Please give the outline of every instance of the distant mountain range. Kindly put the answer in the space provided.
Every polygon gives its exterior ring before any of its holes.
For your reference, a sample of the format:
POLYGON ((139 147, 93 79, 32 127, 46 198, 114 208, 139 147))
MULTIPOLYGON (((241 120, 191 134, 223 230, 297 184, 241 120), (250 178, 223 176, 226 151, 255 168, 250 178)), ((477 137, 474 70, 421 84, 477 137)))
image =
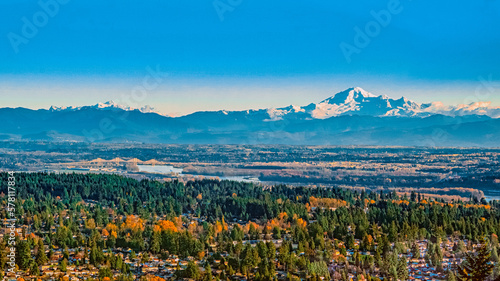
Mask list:
POLYGON ((403 97, 399 99, 392 99, 385 95, 375 95, 357 87, 348 89, 324 100, 316 104, 312 103, 306 106, 302 107, 291 106, 277 109, 267 109, 272 120, 280 119, 289 115, 293 115, 302 114, 303 117, 314 119, 326 119, 332 117, 344 115, 362 115, 384 117, 392 116, 405 117, 427 117, 432 115, 439 114, 450 116, 477 115, 485 115, 494 118, 500 117, 500 107, 492 107, 489 102, 478 102, 467 105, 451 106, 445 106, 440 102, 436 102, 425 104, 420 104, 403 97))
POLYGON ((242 111, 203 111, 179 117, 171 117, 158 114, 153 108, 148 106, 138 109, 123 106, 113 102, 100 103, 94 106, 72 107, 52 107, 48 110, 44 109, 34 110, 22 108, 0 108, 0 119, 2 123, 0 130, 0 139, 5 140, 85 141, 96 142, 192 143, 235 144, 354 145, 448 146, 467 146, 500 147, 500 108, 492 106, 488 103, 477 103, 455 106, 446 106, 438 102, 420 104, 404 98, 392 99, 384 95, 374 95, 359 88, 350 88, 320 102, 307 105, 242 111))

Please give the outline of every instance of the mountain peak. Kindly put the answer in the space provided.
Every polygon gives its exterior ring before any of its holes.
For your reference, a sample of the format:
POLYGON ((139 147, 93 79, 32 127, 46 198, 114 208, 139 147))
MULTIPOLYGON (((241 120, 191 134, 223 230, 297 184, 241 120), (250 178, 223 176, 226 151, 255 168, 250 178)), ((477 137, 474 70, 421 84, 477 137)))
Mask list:
POLYGON ((377 96, 367 91, 366 91, 360 87, 352 87, 354 88, 350 88, 343 92, 349 92, 351 94, 358 95, 366 98, 371 97, 377 97, 377 96))
POLYGON ((414 102, 404 97, 397 99, 393 99, 386 95, 375 95, 359 87, 353 87, 338 93, 333 96, 318 103, 311 112, 312 118, 325 119, 333 116, 346 115, 352 115, 391 116, 415 116, 419 114, 421 105, 414 102))
POLYGON ((109 109, 117 109, 127 111, 132 111, 137 110, 143 113, 155 113, 161 115, 163 115, 162 114, 158 112, 152 107, 148 105, 138 108, 136 108, 120 104, 112 100, 104 102, 100 102, 94 105, 88 106, 79 106, 81 107, 71 106, 68 107, 64 106, 60 107, 54 106, 52 106, 48 109, 51 111, 77 111, 86 108, 99 109, 104 110, 109 109))
POLYGON ((375 97, 375 95, 374 95, 360 87, 353 87, 346 90, 347 91, 352 91, 356 93, 358 93, 364 96, 371 97, 375 97))
POLYGON ((124 107, 122 106, 121 106, 117 103, 112 100, 102 103, 99 103, 95 105, 95 106, 99 108, 114 107, 124 107))
POLYGON ((349 88, 330 97, 320 102, 320 103, 336 104, 356 102, 360 102, 367 98, 373 98, 377 96, 359 87, 352 87, 354 88, 349 88))

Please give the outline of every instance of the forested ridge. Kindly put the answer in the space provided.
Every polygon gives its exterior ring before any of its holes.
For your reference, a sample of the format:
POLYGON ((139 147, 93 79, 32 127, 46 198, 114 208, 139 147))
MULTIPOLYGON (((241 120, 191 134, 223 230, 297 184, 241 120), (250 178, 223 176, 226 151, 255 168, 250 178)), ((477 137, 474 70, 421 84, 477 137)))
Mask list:
MULTIPOLYGON (((287 278, 301 277, 314 278, 322 276, 341 280, 350 274, 369 279, 383 276, 403 280, 408 278, 407 261, 417 256, 417 242, 426 241, 427 251, 425 261, 444 274, 443 261, 444 254, 462 257, 477 247, 486 246, 496 269, 498 262, 497 248, 500 229, 499 202, 446 202, 429 198, 413 193, 408 197, 401 197, 394 193, 359 192, 348 189, 292 187, 284 185, 265 187, 256 184, 231 181, 205 180, 182 182, 139 181, 117 175, 83 174, 16 173, 16 214, 19 226, 23 226, 23 234, 16 238, 19 254, 16 261, 20 269, 30 273, 41 274, 40 267, 56 255, 53 249, 61 249, 58 263, 77 266, 96 266, 101 277, 129 279, 135 271, 127 261, 139 260, 139 264, 145 264, 155 257, 166 260, 175 255, 181 258, 193 257, 207 268, 204 275, 196 272, 197 266, 177 267, 174 276, 205 278, 215 259, 224 259, 226 263, 215 267, 220 271, 209 278, 225 279, 240 273, 252 279, 271 280, 279 270, 287 273, 287 278), (256 249, 243 241, 259 241, 256 249), (453 250, 446 249, 445 240, 454 243, 453 250), (131 248, 125 255, 114 250, 131 248), (277 245, 270 243, 272 239, 282 241, 277 245), (327 264, 336 269, 326 269, 327 264)), ((2 205, 7 205, 7 173, 0 173, 2 205)), ((460 274, 458 266, 447 269, 448 276, 460 274)), ((2 220, 8 216, 5 208, 0 213, 2 220)), ((500 272, 492 267, 489 278, 500 272)), ((3 250, 1 261, 4 269, 6 260, 3 250)))

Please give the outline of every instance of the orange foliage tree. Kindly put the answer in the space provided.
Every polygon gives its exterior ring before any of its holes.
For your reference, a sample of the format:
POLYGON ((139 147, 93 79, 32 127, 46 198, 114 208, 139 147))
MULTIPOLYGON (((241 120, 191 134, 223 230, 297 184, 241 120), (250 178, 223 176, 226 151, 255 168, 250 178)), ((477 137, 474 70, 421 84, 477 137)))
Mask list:
POLYGON ((128 229, 135 232, 135 231, 144 230, 144 222, 140 217, 133 215, 128 215, 124 223, 121 225, 122 229, 128 229))
POLYGON ((156 231, 167 231, 178 232, 178 229, 174 223, 175 222, 173 222, 169 220, 159 220, 157 224, 154 229, 156 231))

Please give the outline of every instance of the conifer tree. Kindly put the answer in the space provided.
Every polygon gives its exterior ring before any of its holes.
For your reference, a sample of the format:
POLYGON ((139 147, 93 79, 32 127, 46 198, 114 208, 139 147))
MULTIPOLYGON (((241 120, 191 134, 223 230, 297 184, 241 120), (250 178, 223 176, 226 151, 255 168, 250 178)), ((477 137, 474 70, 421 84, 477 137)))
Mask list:
POLYGON ((203 280, 206 281, 211 281, 213 279, 212 274, 212 270, 210 264, 207 262, 205 265, 204 270, 205 268, 205 274, 203 280))
POLYGON ((487 279, 493 271, 494 265, 490 261, 491 253, 483 239, 482 246, 477 248, 475 253, 470 252, 466 254, 465 261, 459 266, 458 273, 458 279, 464 281, 483 281, 487 279))
POLYGON ((398 259, 397 272, 397 276, 399 280, 408 280, 409 278, 409 274, 407 262, 405 257, 402 257, 398 259))
POLYGON ((448 271, 447 276, 447 277, 446 281, 456 281, 455 275, 452 271, 448 271))
POLYGON ((40 238, 38 242, 38 247, 36 257, 36 262, 38 266, 40 266, 44 264, 48 261, 48 259, 45 253, 45 250, 43 242, 40 238))

